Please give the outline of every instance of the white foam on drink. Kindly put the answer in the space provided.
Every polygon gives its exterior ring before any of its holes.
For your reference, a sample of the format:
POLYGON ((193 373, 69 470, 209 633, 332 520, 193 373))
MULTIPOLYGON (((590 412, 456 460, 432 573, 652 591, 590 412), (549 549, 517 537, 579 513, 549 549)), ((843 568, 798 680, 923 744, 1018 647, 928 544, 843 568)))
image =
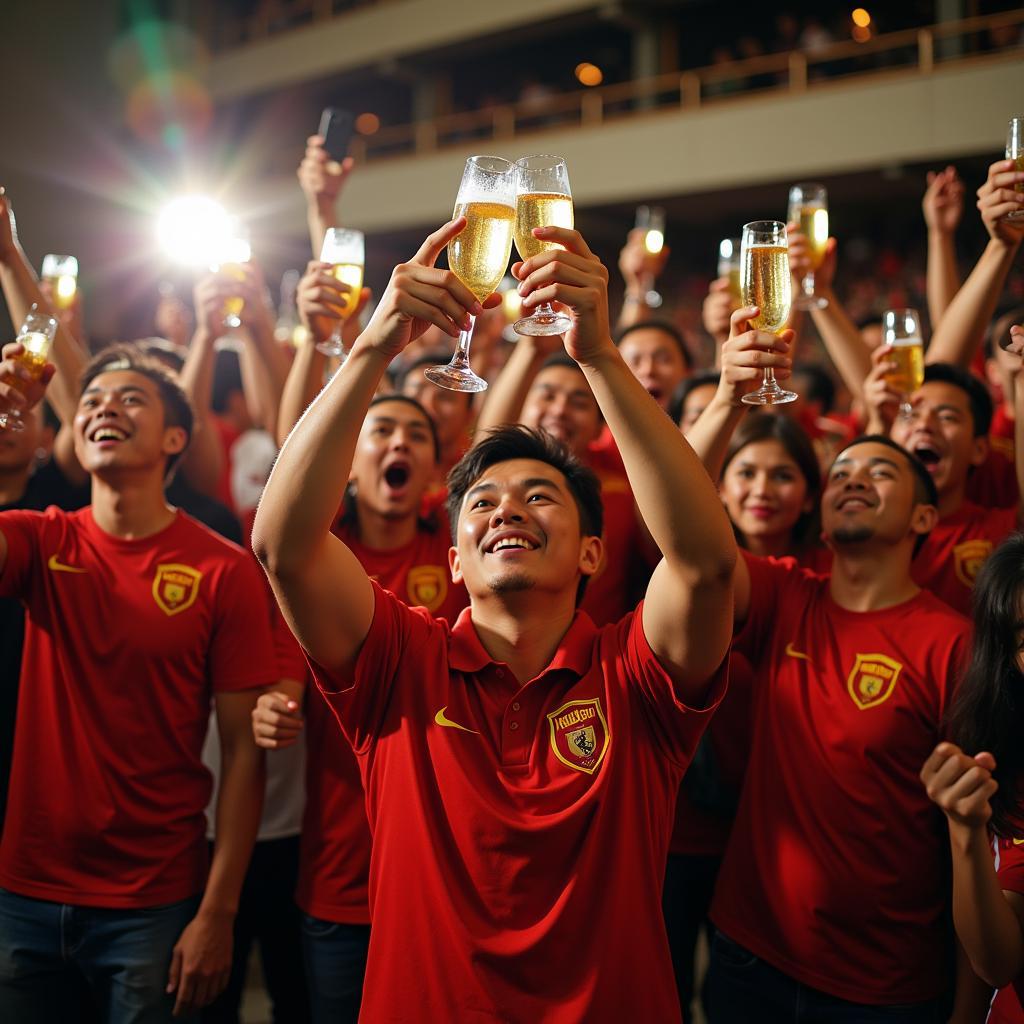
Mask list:
POLYGON ((472 203, 488 203, 502 205, 514 210, 515 206, 514 189, 510 186, 492 190, 481 188, 478 184, 472 187, 460 189, 456 203, 463 206, 472 203))
POLYGON ((893 347, 904 347, 923 346, 922 338, 915 336, 910 337, 888 340, 885 343, 893 347))

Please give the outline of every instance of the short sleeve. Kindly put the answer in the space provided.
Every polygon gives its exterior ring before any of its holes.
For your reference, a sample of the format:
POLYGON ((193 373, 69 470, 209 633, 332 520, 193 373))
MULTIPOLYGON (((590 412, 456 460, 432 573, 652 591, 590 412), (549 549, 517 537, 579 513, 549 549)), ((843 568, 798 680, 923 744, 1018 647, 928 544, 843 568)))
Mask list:
POLYGON ((425 608, 410 608, 371 579, 375 602, 373 618, 350 678, 340 677, 309 658, 309 664, 318 687, 332 709, 356 754, 366 751, 379 733, 393 695, 396 681, 405 662, 414 659, 421 672, 436 670, 440 662, 446 662, 448 630, 443 622, 434 619, 425 608))
POLYGON ((0 597, 24 598, 34 565, 38 564, 40 556, 40 540, 45 516, 39 512, 17 510, 0 513, 0 532, 4 535, 7 549, 6 562, 0 578, 0 597))
POLYGON ((781 614, 780 600, 787 578, 801 573, 792 559, 779 560, 762 558, 740 551, 750 574, 750 598, 747 618, 734 637, 734 649, 746 656, 752 665, 756 666, 762 653, 768 649, 768 637, 777 616, 781 614))
POLYGON ((269 586, 265 585, 270 610, 273 644, 275 649, 278 678, 302 682, 307 678, 308 666, 300 644, 291 631, 272 594, 269 590, 269 586))
POLYGON ((1009 839, 996 839, 996 869, 1000 887, 1006 891, 1024 894, 1024 843, 1009 839))
POLYGON ((639 696, 643 713, 657 744, 669 759, 684 767, 690 762, 703 732, 725 693, 728 682, 729 651, 724 654, 721 665, 709 676, 707 694, 701 708, 693 708, 680 699, 673 681, 650 646, 643 629, 642 620, 643 602, 612 629, 612 640, 623 652, 627 681, 631 692, 639 696))
POLYGON ((271 621, 265 585, 251 559, 243 553, 232 552, 226 556, 227 566, 218 579, 215 595, 215 623, 208 660, 209 681, 214 692, 238 691, 271 685, 277 680, 275 651, 271 635, 271 621))

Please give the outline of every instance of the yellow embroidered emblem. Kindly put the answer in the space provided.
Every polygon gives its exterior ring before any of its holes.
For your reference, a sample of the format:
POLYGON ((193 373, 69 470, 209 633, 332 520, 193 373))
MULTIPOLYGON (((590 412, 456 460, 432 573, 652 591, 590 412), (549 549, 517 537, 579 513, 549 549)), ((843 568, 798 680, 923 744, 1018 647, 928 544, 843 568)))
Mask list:
POLYGON ((983 539, 975 539, 966 541, 954 547, 955 570, 958 579, 968 587, 973 588, 978 571, 992 552, 993 546, 991 541, 983 539))
POLYGON ((569 701, 548 715, 551 747, 556 757, 570 768, 592 774, 596 771, 606 754, 610 743, 610 732, 601 706, 600 697, 591 699, 569 701))
POLYGON ((414 566, 407 575, 406 588, 411 604, 426 607, 431 613, 442 605, 448 593, 448 572, 445 567, 434 565, 414 566))
POLYGON ((200 582, 203 574, 192 567, 182 564, 162 564, 157 567, 157 571, 153 581, 152 592, 155 601, 162 611, 169 616, 175 615, 189 608, 195 601, 198 595, 200 582))
POLYGON ((857 654, 853 668, 848 677, 848 691, 854 702, 860 710, 866 710, 882 703, 891 695, 903 666, 897 661, 882 654, 857 654))

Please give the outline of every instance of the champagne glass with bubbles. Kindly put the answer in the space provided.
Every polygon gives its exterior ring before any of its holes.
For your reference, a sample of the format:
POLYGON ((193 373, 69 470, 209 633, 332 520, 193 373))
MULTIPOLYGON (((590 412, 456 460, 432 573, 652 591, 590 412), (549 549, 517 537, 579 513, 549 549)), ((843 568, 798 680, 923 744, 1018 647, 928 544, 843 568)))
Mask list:
MULTIPOLYGON (((515 216, 515 182, 513 165, 502 157, 472 156, 467 160, 455 205, 454 217, 466 217, 467 225, 448 245, 449 268, 481 303, 497 289, 508 267, 515 216)), ((461 332, 456 350, 449 364, 428 367, 423 374, 434 384, 454 391, 479 392, 487 388, 487 382, 471 370, 468 357, 475 317, 470 316, 469 328, 461 332)))
MULTIPOLYGON (((777 334, 784 329, 789 319, 791 304, 791 285, 788 255, 788 242, 785 223, 775 221, 758 221, 743 225, 741 244, 741 289, 744 306, 758 306, 759 314, 748 322, 753 329, 777 334)), ((774 370, 768 366, 764 371, 762 388, 741 397, 744 403, 752 405, 774 405, 792 402, 798 397, 795 393, 783 390, 775 379, 774 370)))
MULTIPOLYGON (((15 357, 15 362, 26 369, 33 378, 39 380, 46 365, 50 349, 56 334, 58 323, 54 317, 40 311, 37 305, 33 305, 26 317, 17 335, 16 342, 24 347, 23 353, 15 357)), ((5 428, 16 432, 26 429, 19 409, 12 409, 6 413, 0 412, 0 429, 5 428)), ((26 384, 20 377, 11 376, 7 382, 17 390, 24 392, 26 384)))
MULTIPOLYGON (((1006 158, 1014 161, 1014 170, 1020 172, 1024 171, 1024 115, 1019 115, 1011 118, 1008 127, 1005 154, 1006 158)), ((1024 208, 1008 213, 1005 219, 1012 220, 1019 220, 1024 219, 1024 208)), ((1024 182, 1016 182, 1013 187, 1014 191, 1018 193, 1024 193, 1024 182)), ((1024 195, 1022 195, 1020 200, 1024 202, 1024 195)))
POLYGON ((922 386, 924 379, 924 363, 923 340, 918 311, 911 308, 886 310, 883 315, 883 342, 892 348, 890 359, 897 364, 897 370, 885 376, 888 386, 901 394, 900 415, 903 419, 912 416, 910 396, 922 386))
MULTIPOLYGON (((556 156, 538 155, 521 159, 516 163, 517 179, 516 213, 514 239, 520 258, 525 261, 547 250, 564 248, 556 242, 534 238, 533 232, 535 228, 552 226, 570 229, 574 226, 573 204, 565 160, 556 156)), ((536 307, 531 315, 516 322, 515 329, 520 335, 543 336, 563 334, 571 327, 572 321, 570 315, 555 310, 549 302, 536 307)))
POLYGON ((810 183, 793 185, 790 190, 788 216, 789 221, 797 224, 799 232, 807 239, 811 269, 802 279, 800 292, 793 305, 799 309, 823 308, 828 305, 827 299, 815 293, 815 273, 820 267, 824 260, 829 234, 829 221, 826 189, 822 185, 810 183))
POLYGON ((350 288, 342 297, 342 304, 339 308, 340 317, 328 339, 316 345, 317 350, 328 356, 339 357, 344 354, 342 335, 343 324, 353 315, 358 304, 363 283, 365 260, 365 239, 362 232, 350 229, 330 228, 326 232, 320 255, 321 262, 332 264, 330 273, 337 280, 350 288))

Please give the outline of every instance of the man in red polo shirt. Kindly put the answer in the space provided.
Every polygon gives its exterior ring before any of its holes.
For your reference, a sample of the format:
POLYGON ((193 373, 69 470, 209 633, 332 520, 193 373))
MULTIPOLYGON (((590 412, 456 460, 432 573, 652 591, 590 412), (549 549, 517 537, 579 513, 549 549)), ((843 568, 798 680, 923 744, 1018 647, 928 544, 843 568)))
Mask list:
MULTIPOLYGON (((268 605, 250 556, 165 503, 165 475, 187 446, 193 419, 183 391, 162 367, 126 346, 101 353, 85 368, 74 426, 75 455, 92 478, 92 505, 78 512, 0 512, 0 596, 18 596, 27 607, 27 628, 8 810, 0 861, 0 1020, 74 1019, 75 974, 85 976, 105 1020, 170 1020, 205 1005, 223 988, 230 968, 234 914, 261 812, 263 764, 248 727, 257 689, 276 681, 268 605), (212 782, 200 759, 212 699, 216 705, 223 753, 216 848, 208 866, 204 814, 212 782)), ((0 391, 0 406, 13 402, 6 384, 0 391)), ((42 388, 26 384, 31 400, 39 401, 42 388)))
POLYGON ((353 552, 330 532, 365 412, 387 363, 432 322, 452 337, 481 306, 455 276, 432 265, 466 221, 459 217, 429 237, 414 260, 397 268, 373 318, 346 362, 289 437, 267 487, 255 526, 254 545, 294 630, 310 656, 317 681, 360 761, 373 840, 370 874, 371 938, 362 1013, 365 1020, 393 1020, 678 1021, 680 1016, 659 904, 677 785, 725 681, 735 543, 714 487, 676 428, 634 378, 609 338, 606 271, 576 231, 538 227, 536 237, 562 245, 515 267, 526 308, 554 299, 574 311, 565 346, 582 368, 620 447, 641 510, 664 556, 637 611, 600 631, 576 607, 579 594, 601 561, 601 505, 593 475, 546 437, 513 427, 475 446, 448 478, 455 540, 448 558, 453 579, 466 584, 472 604, 452 629, 372 584, 353 552))
POLYGON ((717 927, 705 989, 710 1019, 715 1024, 834 1020, 923 1022, 940 1021, 950 973, 952 936, 949 929, 946 843, 940 817, 919 784, 917 771, 939 738, 967 640, 968 623, 911 578, 911 555, 937 521, 935 487, 928 473, 913 456, 882 435, 859 438, 837 456, 822 496, 822 530, 835 555, 831 577, 817 576, 791 562, 744 555, 736 574, 736 650, 748 657, 754 670, 753 738, 740 804, 718 880, 710 916, 717 927))
MULTIPOLYGON (((303 913, 303 948, 314 1024, 343 1024, 358 1018, 370 929, 368 886, 370 839, 362 782, 351 746, 340 740, 331 710, 318 693, 306 702, 307 758, 307 799, 303 825, 296 901, 303 913)), ((396 394, 374 398, 361 428, 341 514, 332 530, 357 556, 367 574, 409 606, 420 606, 452 624, 469 600, 464 587, 451 582, 447 567, 450 536, 443 512, 428 522, 417 514, 436 469, 440 450, 430 416, 416 401, 396 394)), ((302 690, 261 695, 254 718, 256 743, 273 750, 292 745, 304 726, 300 710, 302 690)))

